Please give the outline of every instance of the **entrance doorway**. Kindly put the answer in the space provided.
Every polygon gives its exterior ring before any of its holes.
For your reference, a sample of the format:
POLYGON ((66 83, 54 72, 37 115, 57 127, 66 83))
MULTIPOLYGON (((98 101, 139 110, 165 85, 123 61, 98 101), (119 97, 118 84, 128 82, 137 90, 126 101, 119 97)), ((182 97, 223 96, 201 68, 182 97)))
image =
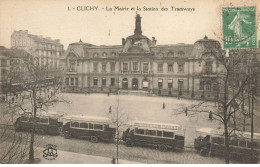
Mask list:
POLYGON ((127 78, 123 78, 122 83, 122 89, 127 90, 128 88, 128 79, 127 78))
POLYGON ((132 80, 132 89, 134 90, 138 90, 138 79, 134 78, 132 80))

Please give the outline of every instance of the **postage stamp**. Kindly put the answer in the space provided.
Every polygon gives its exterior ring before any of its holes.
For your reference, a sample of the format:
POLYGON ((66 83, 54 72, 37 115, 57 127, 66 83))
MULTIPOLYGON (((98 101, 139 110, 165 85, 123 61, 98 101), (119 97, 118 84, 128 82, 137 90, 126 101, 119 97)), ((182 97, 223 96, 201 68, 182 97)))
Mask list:
POLYGON ((222 17, 223 45, 224 49, 228 49, 247 48, 256 48, 257 46, 257 42, 256 11, 256 7, 254 6, 246 6, 242 7, 226 7, 222 8, 222 17))

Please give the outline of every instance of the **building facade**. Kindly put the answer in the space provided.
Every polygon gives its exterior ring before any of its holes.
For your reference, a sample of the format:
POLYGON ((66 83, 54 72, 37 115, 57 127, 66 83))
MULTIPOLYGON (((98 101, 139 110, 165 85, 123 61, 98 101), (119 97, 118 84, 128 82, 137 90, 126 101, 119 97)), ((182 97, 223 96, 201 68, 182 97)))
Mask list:
POLYGON ((12 49, 16 48, 18 49, 22 49, 26 51, 38 59, 40 65, 44 66, 48 65, 50 69, 51 68, 56 69, 60 67, 60 57, 64 52, 64 46, 61 44, 59 39, 52 40, 49 36, 45 38, 41 36, 33 35, 28 33, 28 30, 21 30, 17 31, 14 31, 12 35, 11 36, 11 47, 12 49))
POLYGON ((22 100, 22 92, 20 91, 16 91, 15 87, 16 88, 19 87, 20 83, 20 78, 24 76, 26 70, 25 63, 24 63, 28 57, 29 55, 26 51, 18 49, 9 49, 2 46, 0 48, 0 99, 4 101, 7 101, 11 103, 14 103, 18 101, 22 100), (10 85, 12 82, 12 90, 10 89, 10 85))
POLYGON ((65 84, 65 91, 72 92, 113 92, 118 90, 135 91, 144 91, 154 94, 172 96, 183 96, 193 98, 215 98, 217 90, 213 80, 217 77, 217 73, 223 70, 212 54, 221 50, 220 42, 210 39, 206 36, 202 39, 197 41, 193 44, 181 44, 157 45, 157 41, 154 36, 150 39, 142 34, 141 21, 140 15, 136 15, 135 22, 135 27, 134 34, 122 39, 122 44, 114 46, 98 46, 80 41, 76 43, 71 43, 68 47, 61 60, 62 65, 66 75, 64 80, 65 84))

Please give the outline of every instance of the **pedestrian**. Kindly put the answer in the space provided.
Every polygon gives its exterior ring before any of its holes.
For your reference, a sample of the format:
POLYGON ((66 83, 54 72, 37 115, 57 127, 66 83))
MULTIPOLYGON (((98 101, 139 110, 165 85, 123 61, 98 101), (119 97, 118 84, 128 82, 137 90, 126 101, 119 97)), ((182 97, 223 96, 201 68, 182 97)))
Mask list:
POLYGON ((109 108, 109 112, 111 115, 112 112, 111 105, 109 108))
POLYGON ((163 101, 163 109, 165 109, 165 103, 163 101))
POLYGON ((209 114, 209 119, 212 120, 213 116, 212 111, 210 111, 209 114))
POLYGON ((111 163, 114 164, 115 164, 116 161, 114 157, 113 156, 111 163))
POLYGON ((186 106, 185 113, 187 117, 188 111, 187 107, 186 106))
POLYGON ((107 96, 109 96, 111 94, 108 92, 107 96))

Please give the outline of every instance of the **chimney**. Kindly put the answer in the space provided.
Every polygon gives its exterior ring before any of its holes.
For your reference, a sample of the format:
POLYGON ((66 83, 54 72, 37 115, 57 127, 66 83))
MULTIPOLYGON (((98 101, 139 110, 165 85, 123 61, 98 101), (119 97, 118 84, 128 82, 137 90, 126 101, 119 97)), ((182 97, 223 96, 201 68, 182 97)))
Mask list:
POLYGON ((142 35, 141 24, 141 18, 139 14, 137 14, 136 17, 135 29, 134 34, 137 35, 142 35))
POLYGON ((122 38, 122 45, 125 45, 125 38, 122 38))
POLYGON ((152 36, 152 40, 153 46, 155 46, 157 41, 154 36, 153 38, 152 36))

